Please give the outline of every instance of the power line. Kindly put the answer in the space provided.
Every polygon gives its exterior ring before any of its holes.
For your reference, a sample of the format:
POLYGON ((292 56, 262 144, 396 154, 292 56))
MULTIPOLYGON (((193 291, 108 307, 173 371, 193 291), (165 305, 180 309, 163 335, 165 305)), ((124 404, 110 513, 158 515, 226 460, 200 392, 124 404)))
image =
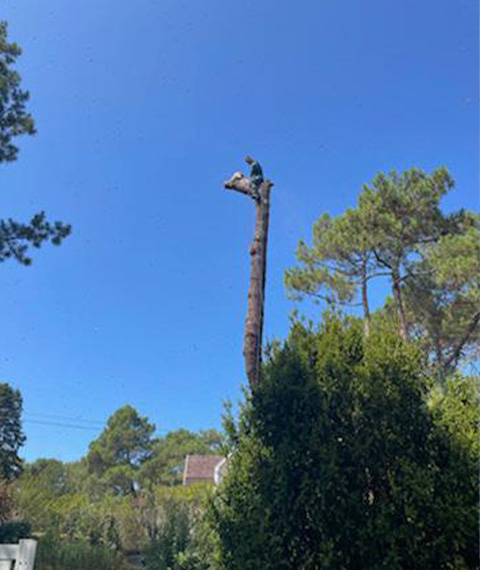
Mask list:
POLYGON ((38 424, 46 426, 66 427, 72 429, 86 429, 98 431, 99 427, 88 426, 84 426, 77 424, 68 424, 60 422, 52 422, 45 420, 30 420, 22 420, 26 423, 33 424, 38 424))
MULTIPOLYGON (((96 420, 86 420, 63 416, 55 416, 47 414, 24 414, 30 416, 37 416, 62 420, 66 420, 66 422, 62 421, 52 421, 45 419, 24 419, 23 423, 30 423, 47 426, 58 427, 63 427, 71 429, 75 429, 92 430, 97 431, 106 426, 105 422, 101 422, 96 420), (96 425, 81 425, 81 423, 71 423, 73 422, 81 422, 87 424, 98 424, 96 425)), ((160 433, 167 433, 172 430, 162 429, 155 430, 160 433)))
POLYGON ((106 422, 104 421, 88 419, 84 419, 79 417, 65 416, 61 416, 48 414, 38 413, 29 413, 27 412, 23 414, 27 417, 31 417, 34 419, 43 418, 48 419, 59 420, 84 424, 95 424, 99 426, 104 426, 106 422))

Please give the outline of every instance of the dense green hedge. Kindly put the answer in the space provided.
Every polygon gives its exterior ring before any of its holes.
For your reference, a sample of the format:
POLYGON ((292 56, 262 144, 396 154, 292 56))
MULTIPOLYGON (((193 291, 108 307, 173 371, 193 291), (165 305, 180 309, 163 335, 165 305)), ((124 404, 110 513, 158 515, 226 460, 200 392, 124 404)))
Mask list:
POLYGON ((20 539, 25 538, 30 538, 32 533, 30 524, 24 521, 16 521, 14 522, 8 522, 0 525, 0 544, 17 543, 20 539))
MULTIPOLYGON (((226 570, 382 570, 478 569, 478 446, 473 449, 466 438, 447 426, 458 414, 440 414, 436 403, 432 412, 427 405, 430 385, 419 354, 395 335, 373 334, 366 341, 360 323, 350 324, 329 317, 318 333, 295 324, 287 343, 274 348, 264 367, 261 382, 243 412, 239 427, 232 429, 231 437, 235 448, 225 482, 213 504, 211 518, 218 537, 220 567, 226 570)), ((473 403, 470 423, 478 439, 478 407, 473 403)))
POLYGON ((120 554, 112 550, 97 546, 91 546, 85 543, 64 543, 59 539, 54 537, 44 536, 39 541, 35 566, 35 570, 130 570, 124 559, 120 554))

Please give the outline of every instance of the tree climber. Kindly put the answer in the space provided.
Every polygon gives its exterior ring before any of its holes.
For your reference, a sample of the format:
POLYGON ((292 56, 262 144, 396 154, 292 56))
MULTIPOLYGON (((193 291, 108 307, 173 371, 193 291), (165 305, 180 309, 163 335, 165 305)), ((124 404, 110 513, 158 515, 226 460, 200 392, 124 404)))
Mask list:
POLYGON ((250 179, 250 184, 255 194, 255 196, 258 200, 260 196, 259 191, 261 185, 264 181, 264 177, 263 172, 261 165, 250 156, 249 155, 245 157, 245 161, 251 166, 250 179))

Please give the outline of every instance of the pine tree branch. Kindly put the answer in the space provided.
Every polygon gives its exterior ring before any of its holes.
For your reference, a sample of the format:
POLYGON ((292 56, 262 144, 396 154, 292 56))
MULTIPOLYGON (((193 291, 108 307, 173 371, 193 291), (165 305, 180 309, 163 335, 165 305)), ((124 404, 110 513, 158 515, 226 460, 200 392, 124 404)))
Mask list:
POLYGON ((375 249, 373 249, 373 252, 376 259, 378 263, 390 269, 393 269, 393 267, 384 260, 383 260, 375 249))
POLYGON ((478 326, 480 322, 480 312, 477 312, 473 317, 464 335, 460 340, 456 347, 450 356, 446 360, 444 364, 444 371, 448 371, 452 364, 456 364, 460 358, 463 348, 475 330, 478 326))

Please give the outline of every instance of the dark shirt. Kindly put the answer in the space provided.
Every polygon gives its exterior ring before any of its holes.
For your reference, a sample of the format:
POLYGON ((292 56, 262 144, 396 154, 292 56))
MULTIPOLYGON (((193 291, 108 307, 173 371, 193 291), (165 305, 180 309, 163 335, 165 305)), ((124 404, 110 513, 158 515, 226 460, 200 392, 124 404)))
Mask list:
POLYGON ((263 172, 262 168, 258 162, 254 162, 251 167, 250 177, 252 182, 253 182, 257 185, 259 185, 264 181, 263 172))

